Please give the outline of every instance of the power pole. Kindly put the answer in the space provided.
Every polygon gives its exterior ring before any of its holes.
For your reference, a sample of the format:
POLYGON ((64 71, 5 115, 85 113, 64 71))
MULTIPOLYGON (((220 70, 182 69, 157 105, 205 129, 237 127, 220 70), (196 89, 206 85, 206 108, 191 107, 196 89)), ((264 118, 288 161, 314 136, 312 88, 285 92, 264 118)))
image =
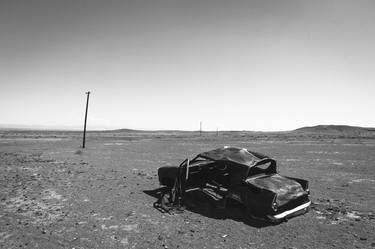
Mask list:
POLYGON ((87 92, 86 93, 87 97, 86 106, 85 117, 84 124, 83 139, 83 143, 82 148, 85 148, 85 143, 86 133, 86 129, 87 117, 88 109, 89 99, 90 91, 89 91, 87 92))
POLYGON ((219 130, 217 126, 216 135, 217 136, 219 136, 219 130))
POLYGON ((200 137, 202 134, 202 122, 200 122, 200 137))

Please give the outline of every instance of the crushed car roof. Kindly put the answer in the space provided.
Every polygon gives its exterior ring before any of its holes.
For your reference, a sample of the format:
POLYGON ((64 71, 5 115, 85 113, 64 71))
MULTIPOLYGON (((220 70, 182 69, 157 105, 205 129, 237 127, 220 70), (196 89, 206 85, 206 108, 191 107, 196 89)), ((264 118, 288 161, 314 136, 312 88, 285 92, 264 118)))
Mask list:
POLYGON ((228 161, 242 165, 245 165, 249 167, 252 167, 256 165, 260 162, 266 160, 274 160, 262 154, 250 151, 244 148, 241 148, 225 146, 225 147, 220 148, 205 152, 202 153, 197 156, 199 156, 203 158, 215 161, 228 161))

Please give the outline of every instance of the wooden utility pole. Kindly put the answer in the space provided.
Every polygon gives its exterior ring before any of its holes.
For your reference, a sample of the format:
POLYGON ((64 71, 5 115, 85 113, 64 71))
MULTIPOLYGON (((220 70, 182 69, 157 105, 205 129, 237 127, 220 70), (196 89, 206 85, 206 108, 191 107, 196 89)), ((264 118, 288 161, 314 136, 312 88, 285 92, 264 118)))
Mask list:
POLYGON ((200 137, 202 134, 202 122, 200 122, 200 137))
POLYGON ((89 99, 90 91, 89 91, 87 92, 86 93, 87 97, 86 106, 85 117, 84 124, 83 139, 83 143, 82 148, 85 148, 85 143, 86 133, 86 129, 87 117, 88 109, 89 99))
POLYGON ((216 136, 219 136, 219 129, 217 128, 216 132, 216 136))

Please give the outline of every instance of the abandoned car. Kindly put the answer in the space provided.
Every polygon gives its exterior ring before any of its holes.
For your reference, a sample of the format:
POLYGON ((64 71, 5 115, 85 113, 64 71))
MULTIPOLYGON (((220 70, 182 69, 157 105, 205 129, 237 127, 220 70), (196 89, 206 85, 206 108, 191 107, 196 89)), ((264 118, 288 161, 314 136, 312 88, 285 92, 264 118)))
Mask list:
POLYGON ((253 152, 246 149, 226 146, 221 148, 202 153, 198 155, 192 160, 187 159, 182 162, 179 167, 162 167, 158 169, 158 176, 161 185, 167 186, 170 190, 170 195, 169 199, 175 206, 184 205, 186 193, 193 190, 200 190, 216 200, 220 207, 225 208, 228 201, 235 201, 243 205, 248 212, 248 216, 264 219, 275 222, 284 221, 291 217, 307 212, 310 205, 309 194, 308 181, 301 179, 284 176, 278 174, 275 160, 259 153, 253 152))

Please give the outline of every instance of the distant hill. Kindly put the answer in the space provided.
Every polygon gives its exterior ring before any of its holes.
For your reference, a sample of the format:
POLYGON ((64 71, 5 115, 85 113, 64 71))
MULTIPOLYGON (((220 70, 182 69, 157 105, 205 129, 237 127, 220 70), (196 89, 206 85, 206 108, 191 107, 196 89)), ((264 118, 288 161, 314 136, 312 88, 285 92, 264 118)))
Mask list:
POLYGON ((175 130, 139 130, 123 128, 122 129, 108 130, 101 131, 101 132, 114 133, 112 132, 121 133, 161 133, 174 133, 178 132, 183 133, 188 133, 193 131, 175 130))
POLYGON ((353 126, 343 125, 316 125, 318 126, 304 127, 294 130, 294 132, 302 133, 317 134, 341 135, 356 135, 354 136, 362 135, 360 136, 374 135, 375 133, 375 128, 370 128, 353 126))
MULTIPOLYGON (((337 137, 368 137, 375 138, 375 128, 343 125, 318 125, 314 126, 304 127, 289 131, 254 131, 244 130, 240 131, 232 130, 221 130, 219 134, 223 135, 243 134, 250 135, 259 136, 298 135, 327 135, 337 137)), ((122 129, 95 129, 91 126, 88 132, 105 133, 139 134, 173 135, 180 134, 198 134, 200 131, 168 130, 141 130, 124 128, 122 129)), ((82 132, 82 128, 79 129, 75 127, 65 126, 56 127, 52 126, 4 125, 0 125, 0 131, 14 131, 21 132, 36 131, 47 132, 51 131, 72 132, 82 132)), ((216 134, 216 131, 203 131, 204 134, 216 134)))
POLYGON ((141 130, 137 130, 131 129, 122 128, 122 129, 109 130, 105 130, 102 132, 132 132, 130 133, 137 132, 141 132, 141 130))

